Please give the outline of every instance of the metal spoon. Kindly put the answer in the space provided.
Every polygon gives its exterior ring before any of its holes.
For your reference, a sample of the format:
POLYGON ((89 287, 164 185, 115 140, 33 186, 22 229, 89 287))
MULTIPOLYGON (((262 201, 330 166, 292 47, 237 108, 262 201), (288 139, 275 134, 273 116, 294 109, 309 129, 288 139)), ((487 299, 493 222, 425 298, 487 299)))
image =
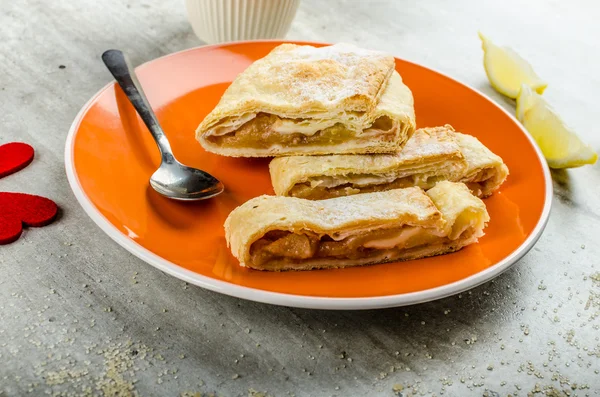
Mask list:
POLYGON ((118 50, 111 49, 102 54, 103 61, 151 133, 160 151, 162 160, 159 169, 150 177, 150 184, 159 194, 172 199, 189 201, 206 199, 216 196, 224 191, 224 185, 217 179, 208 173, 201 170, 186 166, 177 161, 174 156, 168 140, 159 124, 157 119, 146 97, 134 71, 123 53, 118 50))

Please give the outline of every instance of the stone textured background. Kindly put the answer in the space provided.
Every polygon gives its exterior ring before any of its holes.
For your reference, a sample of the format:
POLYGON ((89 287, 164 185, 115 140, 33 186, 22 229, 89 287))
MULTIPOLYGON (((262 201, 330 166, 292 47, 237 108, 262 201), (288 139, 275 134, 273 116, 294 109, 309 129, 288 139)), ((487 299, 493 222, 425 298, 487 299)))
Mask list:
MULTIPOLYGON (((367 312, 333 312, 290 309, 243 301, 189 286, 139 261, 112 241, 85 215, 69 189, 63 166, 63 147, 68 128, 81 106, 111 79, 98 57, 111 46, 125 50, 135 64, 200 44, 187 23, 183 1, 17 0, 3 3, 0 18, 0 144, 16 140, 27 141, 38 150, 33 165, 0 181, 0 191, 21 191, 53 197, 62 208, 61 218, 48 228, 28 230, 18 242, 0 248, 0 396, 47 395, 110 395, 175 396, 182 395, 257 396, 440 395, 453 396, 600 395, 600 236, 600 165, 554 174, 555 197, 549 225, 538 244, 519 264, 494 281, 461 295, 419 306, 367 312)), ((518 50, 550 84, 545 96, 586 140, 599 149, 598 95, 600 91, 598 43, 600 6, 595 1, 442 1, 331 1, 303 0, 288 38, 330 42, 345 41, 384 51, 440 70, 485 92, 512 112, 515 105, 490 89, 482 67, 482 54, 476 30, 518 50)))

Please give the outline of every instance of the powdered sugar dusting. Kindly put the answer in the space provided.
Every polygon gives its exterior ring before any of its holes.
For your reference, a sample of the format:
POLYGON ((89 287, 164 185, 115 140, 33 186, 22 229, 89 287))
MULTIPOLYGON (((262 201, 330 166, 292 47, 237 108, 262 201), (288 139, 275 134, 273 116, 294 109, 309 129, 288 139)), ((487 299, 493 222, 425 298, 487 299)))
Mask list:
POLYGON ((373 100, 379 89, 378 83, 383 84, 393 65, 393 57, 378 51, 362 49, 350 44, 338 44, 324 47, 300 46, 289 44, 283 44, 270 53, 267 57, 257 61, 249 69, 250 73, 243 75, 242 79, 246 80, 245 86, 258 89, 265 92, 248 92, 248 95, 264 97, 268 96, 271 103, 287 103, 292 96, 295 102, 300 102, 304 105, 313 104, 312 109, 319 112, 325 106, 338 103, 349 98, 363 97, 346 111, 365 111, 374 103, 367 103, 373 100), (251 83, 256 79, 269 82, 258 87, 251 83))
POLYGON ((333 45, 324 47, 300 46, 289 52, 303 59, 310 61, 315 61, 328 59, 343 63, 346 58, 353 56, 361 57, 378 56, 386 56, 384 53, 377 51, 363 49, 351 44, 343 43, 333 45))

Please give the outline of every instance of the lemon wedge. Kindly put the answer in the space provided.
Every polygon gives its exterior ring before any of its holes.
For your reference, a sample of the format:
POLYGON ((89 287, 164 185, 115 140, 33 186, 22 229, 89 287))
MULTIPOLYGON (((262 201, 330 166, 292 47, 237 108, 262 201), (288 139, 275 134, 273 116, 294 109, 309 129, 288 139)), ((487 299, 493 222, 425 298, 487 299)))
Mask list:
POLYGON ((517 97, 522 84, 526 84, 532 87, 538 94, 542 94, 547 85, 534 71, 531 65, 517 53, 512 49, 508 47, 500 47, 496 45, 479 32, 479 36, 482 42, 482 46, 484 53, 484 68, 492 87, 502 94, 513 99, 517 97))
POLYGON ((532 136, 539 146, 551 168, 572 168, 595 163, 598 157, 596 152, 588 145, 581 141, 579 137, 569 128, 542 96, 537 93, 527 84, 523 84, 517 98, 517 117, 532 136))

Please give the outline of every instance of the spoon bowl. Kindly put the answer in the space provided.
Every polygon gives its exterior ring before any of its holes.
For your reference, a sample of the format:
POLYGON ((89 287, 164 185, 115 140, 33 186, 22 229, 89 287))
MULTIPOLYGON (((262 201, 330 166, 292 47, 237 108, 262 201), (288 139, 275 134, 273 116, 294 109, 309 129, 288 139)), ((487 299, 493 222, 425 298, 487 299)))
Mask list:
POLYGON ((223 192, 225 187, 220 181, 211 175, 201 170, 186 166, 178 162, 172 164, 168 164, 163 162, 157 171, 150 177, 150 184, 159 194, 172 199, 184 201, 191 201, 211 198, 223 192))
POLYGON ((215 177, 204 171, 181 164, 174 156, 168 140, 161 127, 148 101, 133 69, 125 56, 120 50, 106 50, 102 55, 103 61, 147 127, 154 139, 160 151, 162 160, 159 169, 150 177, 150 184, 155 191, 170 199, 186 201, 201 200, 214 197, 224 191, 224 185, 215 177))

